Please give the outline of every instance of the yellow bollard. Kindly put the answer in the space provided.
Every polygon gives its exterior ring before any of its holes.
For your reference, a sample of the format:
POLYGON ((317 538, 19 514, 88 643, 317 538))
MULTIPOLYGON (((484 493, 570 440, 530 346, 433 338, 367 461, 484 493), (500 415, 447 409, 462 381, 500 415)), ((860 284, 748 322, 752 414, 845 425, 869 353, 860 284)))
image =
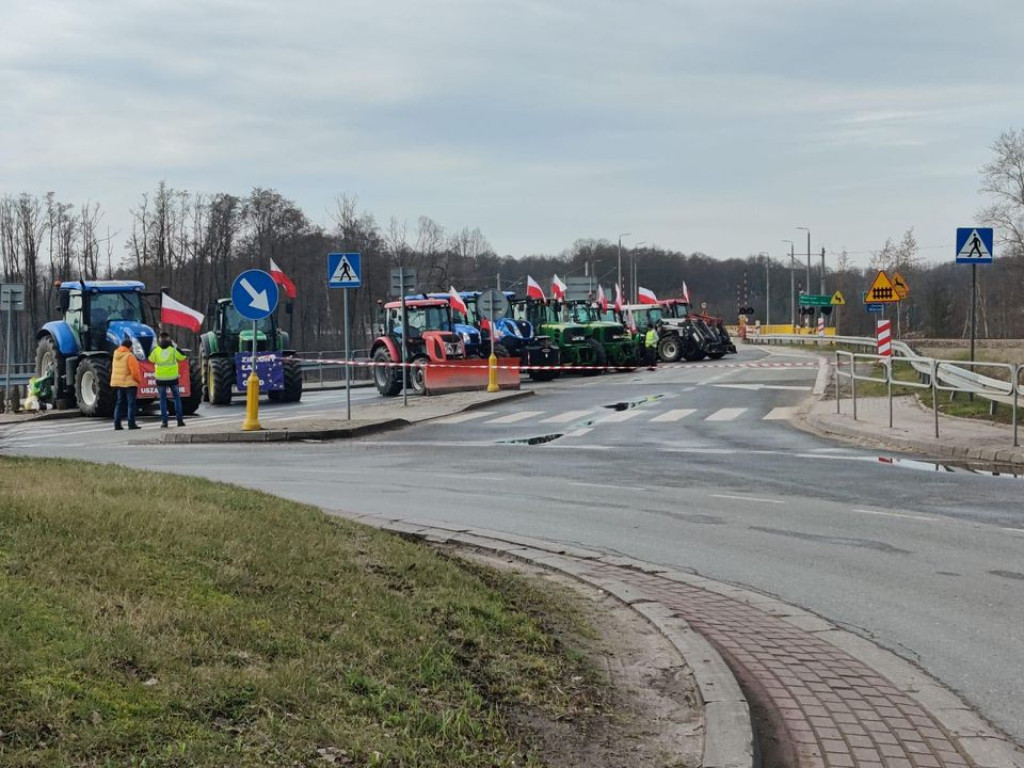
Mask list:
POLYGON ((488 375, 488 384, 487 391, 492 393, 499 391, 498 378, 497 359, 496 355, 492 352, 488 361, 489 368, 488 375))
POLYGON ((258 417, 259 403, 259 391, 260 381, 255 372, 252 372, 247 380, 246 416, 242 426, 242 431, 257 431, 262 430, 258 417))

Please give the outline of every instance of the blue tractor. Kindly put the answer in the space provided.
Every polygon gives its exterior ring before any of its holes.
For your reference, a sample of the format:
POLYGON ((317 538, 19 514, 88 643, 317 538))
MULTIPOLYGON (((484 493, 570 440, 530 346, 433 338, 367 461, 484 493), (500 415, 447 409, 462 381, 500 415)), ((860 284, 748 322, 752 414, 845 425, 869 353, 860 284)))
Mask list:
MULTIPOLYGON (((92 281, 64 281, 57 286, 61 319, 47 322, 37 334, 36 377, 48 379, 54 402, 58 407, 76 405, 83 415, 107 417, 113 413, 113 392, 110 386, 112 353, 125 338, 131 339, 133 352, 140 361, 144 381, 138 392, 139 405, 146 405, 157 398, 152 364, 148 363, 148 356, 155 342, 155 331, 145 322, 148 309, 144 284, 138 281, 120 280, 96 280, 92 281)), ((183 415, 192 415, 200 404, 202 387, 199 366, 182 363, 179 384, 181 388, 183 415)))

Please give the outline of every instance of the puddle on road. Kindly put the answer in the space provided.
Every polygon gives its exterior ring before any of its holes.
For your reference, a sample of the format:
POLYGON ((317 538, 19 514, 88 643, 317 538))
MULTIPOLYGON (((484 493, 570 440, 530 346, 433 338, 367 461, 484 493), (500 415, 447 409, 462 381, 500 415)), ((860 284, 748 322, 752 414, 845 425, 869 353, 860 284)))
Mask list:
POLYGON ((642 398, 631 400, 618 402, 604 405, 603 407, 617 411, 623 411, 641 407, 649 403, 654 402, 665 397, 665 394, 654 394, 642 398))
POLYGON ((546 435, 530 437, 506 439, 495 441, 500 444, 540 445, 551 442, 563 437, 564 433, 553 433, 546 435))
POLYGON ((1004 465, 964 463, 936 462, 890 457, 878 457, 878 462, 895 467, 921 471, 946 473, 969 474, 986 477, 1018 479, 1024 478, 1024 472, 1020 468, 1004 465))

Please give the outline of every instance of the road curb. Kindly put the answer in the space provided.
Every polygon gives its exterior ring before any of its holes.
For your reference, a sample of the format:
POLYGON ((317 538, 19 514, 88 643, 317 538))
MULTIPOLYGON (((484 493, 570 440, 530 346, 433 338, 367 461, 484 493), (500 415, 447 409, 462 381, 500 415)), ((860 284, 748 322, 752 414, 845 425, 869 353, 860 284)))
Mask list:
POLYGON ((202 432, 173 432, 161 435, 155 440, 130 441, 129 444, 192 444, 289 442, 302 441, 327 441, 357 438, 387 431, 391 431, 473 410, 484 408, 496 402, 504 403, 534 395, 534 390, 514 390, 502 392, 502 397, 497 400, 482 400, 438 414, 419 419, 393 418, 376 420, 350 426, 333 427, 322 429, 266 429, 248 432, 238 431, 202 432))
POLYGON ((544 548, 536 549, 523 543, 523 536, 507 542, 484 535, 491 532, 468 529, 460 531, 418 524, 414 522, 357 516, 350 519, 410 538, 438 545, 465 547, 509 557, 558 572, 601 590, 614 597, 648 621, 678 652, 692 672, 702 699, 704 719, 704 736, 702 768, 755 768, 755 754, 749 705, 733 673, 717 650, 702 636, 664 605, 647 599, 628 585, 616 580, 587 574, 587 561, 621 565, 622 558, 608 558, 600 553, 525 539, 531 543, 542 543, 544 548))
POLYGON ((431 543, 474 547, 555 569, 609 592, 652 622, 681 653, 693 670, 705 704, 706 725, 704 767, 749 766, 753 765, 753 741, 745 739, 750 727, 749 707, 730 668, 709 642, 663 605, 643 597, 630 586, 586 577, 587 561, 632 569, 735 599, 817 637, 869 667, 928 712, 957 742, 978 768, 1024 768, 1024 749, 981 717, 953 691, 908 660, 809 611, 793 606, 766 594, 638 560, 545 542, 540 550, 530 545, 538 540, 472 528, 452 529, 447 523, 418 522, 333 512, 372 526, 431 543), (746 717, 744 723, 739 717, 733 686, 739 691, 746 717))
POLYGON ((802 415, 802 424, 808 431, 822 436, 838 438, 881 449, 920 454, 942 459, 963 461, 967 460, 1012 466, 1024 467, 1024 450, 1011 448, 986 448, 958 445, 939 439, 906 438, 887 435, 881 432, 868 433, 851 425, 839 424, 819 414, 807 413, 802 415))

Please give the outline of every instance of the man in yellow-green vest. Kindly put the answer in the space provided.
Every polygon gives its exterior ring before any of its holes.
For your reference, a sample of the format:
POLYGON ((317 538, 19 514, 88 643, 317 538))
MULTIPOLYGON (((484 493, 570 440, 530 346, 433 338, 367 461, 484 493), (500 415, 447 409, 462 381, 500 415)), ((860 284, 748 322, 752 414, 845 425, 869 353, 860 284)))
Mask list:
POLYGON ((162 428, 168 428, 168 389, 173 396, 175 412, 178 427, 185 426, 182 413, 182 403, 178 385, 179 373, 179 362, 187 359, 185 354, 179 351, 172 342, 170 336, 167 332, 160 332, 158 344, 154 346, 148 358, 155 366, 154 374, 159 397, 162 428))
POLYGON ((657 347, 659 339, 658 324, 651 324, 644 335, 645 357, 650 370, 655 370, 658 359, 657 347))

